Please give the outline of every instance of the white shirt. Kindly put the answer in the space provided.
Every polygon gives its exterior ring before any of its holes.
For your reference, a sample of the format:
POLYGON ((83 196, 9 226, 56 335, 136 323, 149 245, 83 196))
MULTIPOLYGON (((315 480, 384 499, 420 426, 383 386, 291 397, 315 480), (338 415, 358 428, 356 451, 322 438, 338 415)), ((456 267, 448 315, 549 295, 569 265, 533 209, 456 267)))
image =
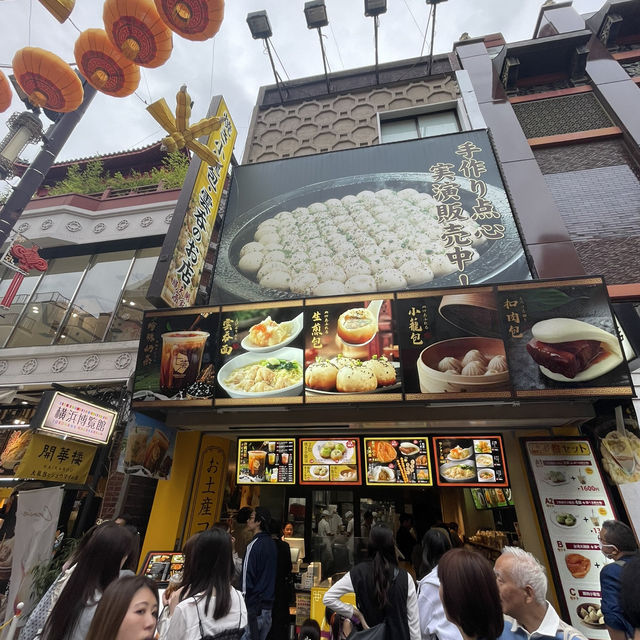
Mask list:
POLYGON ((161 640, 200 640, 202 636, 200 632, 198 613, 205 634, 214 634, 230 628, 244 628, 247 624, 247 612, 244 600, 241 593, 234 588, 231 588, 231 606, 227 615, 216 620, 212 617, 215 609, 215 594, 211 597, 209 609, 205 611, 206 598, 202 595, 187 598, 177 604, 168 624, 160 633, 161 640))
POLYGON ((318 535, 324 537, 328 537, 331 533, 331 526, 327 519, 323 517, 318 524, 318 535))
POLYGON ((577 637, 581 640, 586 640, 585 636, 579 631, 570 625, 561 620, 553 606, 547 601, 547 608, 543 619, 539 627, 530 634, 524 627, 520 625, 516 619, 507 615, 503 616, 507 622, 511 623, 511 633, 524 634, 526 638, 534 638, 539 636, 552 637, 556 637, 559 631, 568 632, 567 637, 573 639, 577 637))
POLYGON ((458 628, 446 618, 443 605, 439 595, 439 580, 436 566, 432 571, 421 579, 418 584, 418 594, 417 599, 422 640, 430 640, 433 636, 437 636, 437 640, 462 640, 462 636, 458 628))
MULTIPOLYGON (((346 573, 344 577, 332 585, 323 598, 323 604, 347 619, 353 616, 354 607, 340 599, 342 595, 349 593, 354 593, 354 588, 351 580, 350 573, 346 573)), ((414 582, 410 574, 407 574, 408 583, 407 604, 407 618, 410 636, 410 640, 421 640, 420 627, 416 592, 414 582)))

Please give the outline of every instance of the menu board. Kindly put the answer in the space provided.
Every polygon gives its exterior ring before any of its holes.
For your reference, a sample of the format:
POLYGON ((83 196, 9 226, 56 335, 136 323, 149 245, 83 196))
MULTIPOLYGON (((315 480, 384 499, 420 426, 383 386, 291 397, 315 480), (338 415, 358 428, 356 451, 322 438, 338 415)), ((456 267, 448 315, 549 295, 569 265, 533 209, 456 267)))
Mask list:
POLYGON ((262 439, 238 439, 237 484, 295 484, 295 439, 266 440, 262 439))
POLYGON ((508 486, 508 479, 506 465, 501 436, 494 435, 490 436, 461 436, 433 437, 433 444, 434 457, 437 468, 437 485, 442 486, 449 486, 504 487, 508 486))
POLYGON ((303 318, 302 307, 299 302, 273 302, 266 305, 241 305, 226 307, 221 314, 221 331, 216 356, 216 378, 218 406, 268 404, 302 404, 303 376, 303 318))
POLYGON ((329 403, 398 401, 402 399, 401 377, 393 329, 393 301, 389 298, 350 297, 313 300, 305 309, 305 399, 307 403, 329 403))
POLYGON ((171 551, 165 552, 152 551, 148 553, 141 574, 157 582, 164 583, 168 582, 173 575, 181 573, 183 569, 184 561, 184 554, 181 552, 175 552, 171 551))
POLYGON ((476 488, 469 489, 475 508, 479 510, 498 508, 510 506, 514 505, 510 488, 488 488, 484 489, 476 488))
POLYGON ((135 406, 211 406, 213 402, 215 372, 213 364, 219 320, 219 307, 202 307, 183 310, 155 311, 145 312, 141 333, 132 399, 135 406))
POLYGON ((359 455, 360 438, 338 438, 330 440, 304 439, 299 439, 300 479, 300 484, 331 484, 358 485, 362 484, 359 455))
POLYGON ((589 638, 607 640, 609 636, 603 622, 592 622, 586 617, 590 607, 600 610, 600 571, 606 560, 599 547, 598 537, 603 520, 616 518, 589 440, 577 438, 558 439, 533 438, 524 440, 523 445, 534 489, 539 518, 543 522, 547 548, 555 575, 559 598, 565 609, 563 617, 589 638))
POLYGON ((432 486, 433 480, 429 456, 428 438, 396 438, 365 438, 365 454, 366 484, 371 485, 405 485, 432 486))

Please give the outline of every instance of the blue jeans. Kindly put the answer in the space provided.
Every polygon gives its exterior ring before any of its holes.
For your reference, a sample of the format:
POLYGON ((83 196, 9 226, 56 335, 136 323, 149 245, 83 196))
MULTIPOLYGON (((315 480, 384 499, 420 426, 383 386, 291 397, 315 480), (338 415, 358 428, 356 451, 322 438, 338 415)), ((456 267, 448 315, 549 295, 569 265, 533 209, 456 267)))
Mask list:
POLYGON ((272 619, 272 609, 262 609, 258 615, 248 611, 248 624, 246 627, 242 640, 265 640, 268 633, 271 627, 272 619))

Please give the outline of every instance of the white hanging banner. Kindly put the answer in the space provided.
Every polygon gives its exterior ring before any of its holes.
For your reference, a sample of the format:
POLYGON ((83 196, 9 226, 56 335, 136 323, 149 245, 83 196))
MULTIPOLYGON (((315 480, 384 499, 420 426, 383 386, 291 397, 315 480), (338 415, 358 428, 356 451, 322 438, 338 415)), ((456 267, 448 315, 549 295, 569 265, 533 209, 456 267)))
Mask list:
POLYGON ((6 603, 5 621, 10 619, 18 602, 24 602, 24 611, 31 611, 31 602, 32 568, 51 557, 63 496, 63 487, 52 487, 18 492, 18 502, 9 593, 6 603))

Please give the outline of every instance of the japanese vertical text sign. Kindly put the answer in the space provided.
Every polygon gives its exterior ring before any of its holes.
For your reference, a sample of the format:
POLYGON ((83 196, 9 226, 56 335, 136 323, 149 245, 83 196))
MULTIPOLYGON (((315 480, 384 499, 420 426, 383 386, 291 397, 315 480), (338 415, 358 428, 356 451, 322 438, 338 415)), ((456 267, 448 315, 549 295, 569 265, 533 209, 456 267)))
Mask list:
POLYGON ((201 442, 198 464, 192 492, 188 518, 185 529, 186 539, 198 532, 206 530, 219 520, 220 516, 226 481, 227 468, 229 455, 229 441, 215 436, 204 435, 201 442))
POLYGON ((17 478, 29 478, 57 482, 64 482, 76 484, 84 484, 90 469, 96 450, 95 446, 57 438, 41 434, 34 434, 30 442, 26 452, 15 474, 17 478))
POLYGON ((201 140, 219 157, 220 165, 211 166, 194 156, 175 209, 170 227, 165 239, 147 297, 157 305, 167 305, 173 308, 194 306, 206 257, 232 154, 237 132, 223 98, 217 95, 212 101, 208 115, 224 118, 223 123, 219 129, 210 134, 208 140, 201 140))

